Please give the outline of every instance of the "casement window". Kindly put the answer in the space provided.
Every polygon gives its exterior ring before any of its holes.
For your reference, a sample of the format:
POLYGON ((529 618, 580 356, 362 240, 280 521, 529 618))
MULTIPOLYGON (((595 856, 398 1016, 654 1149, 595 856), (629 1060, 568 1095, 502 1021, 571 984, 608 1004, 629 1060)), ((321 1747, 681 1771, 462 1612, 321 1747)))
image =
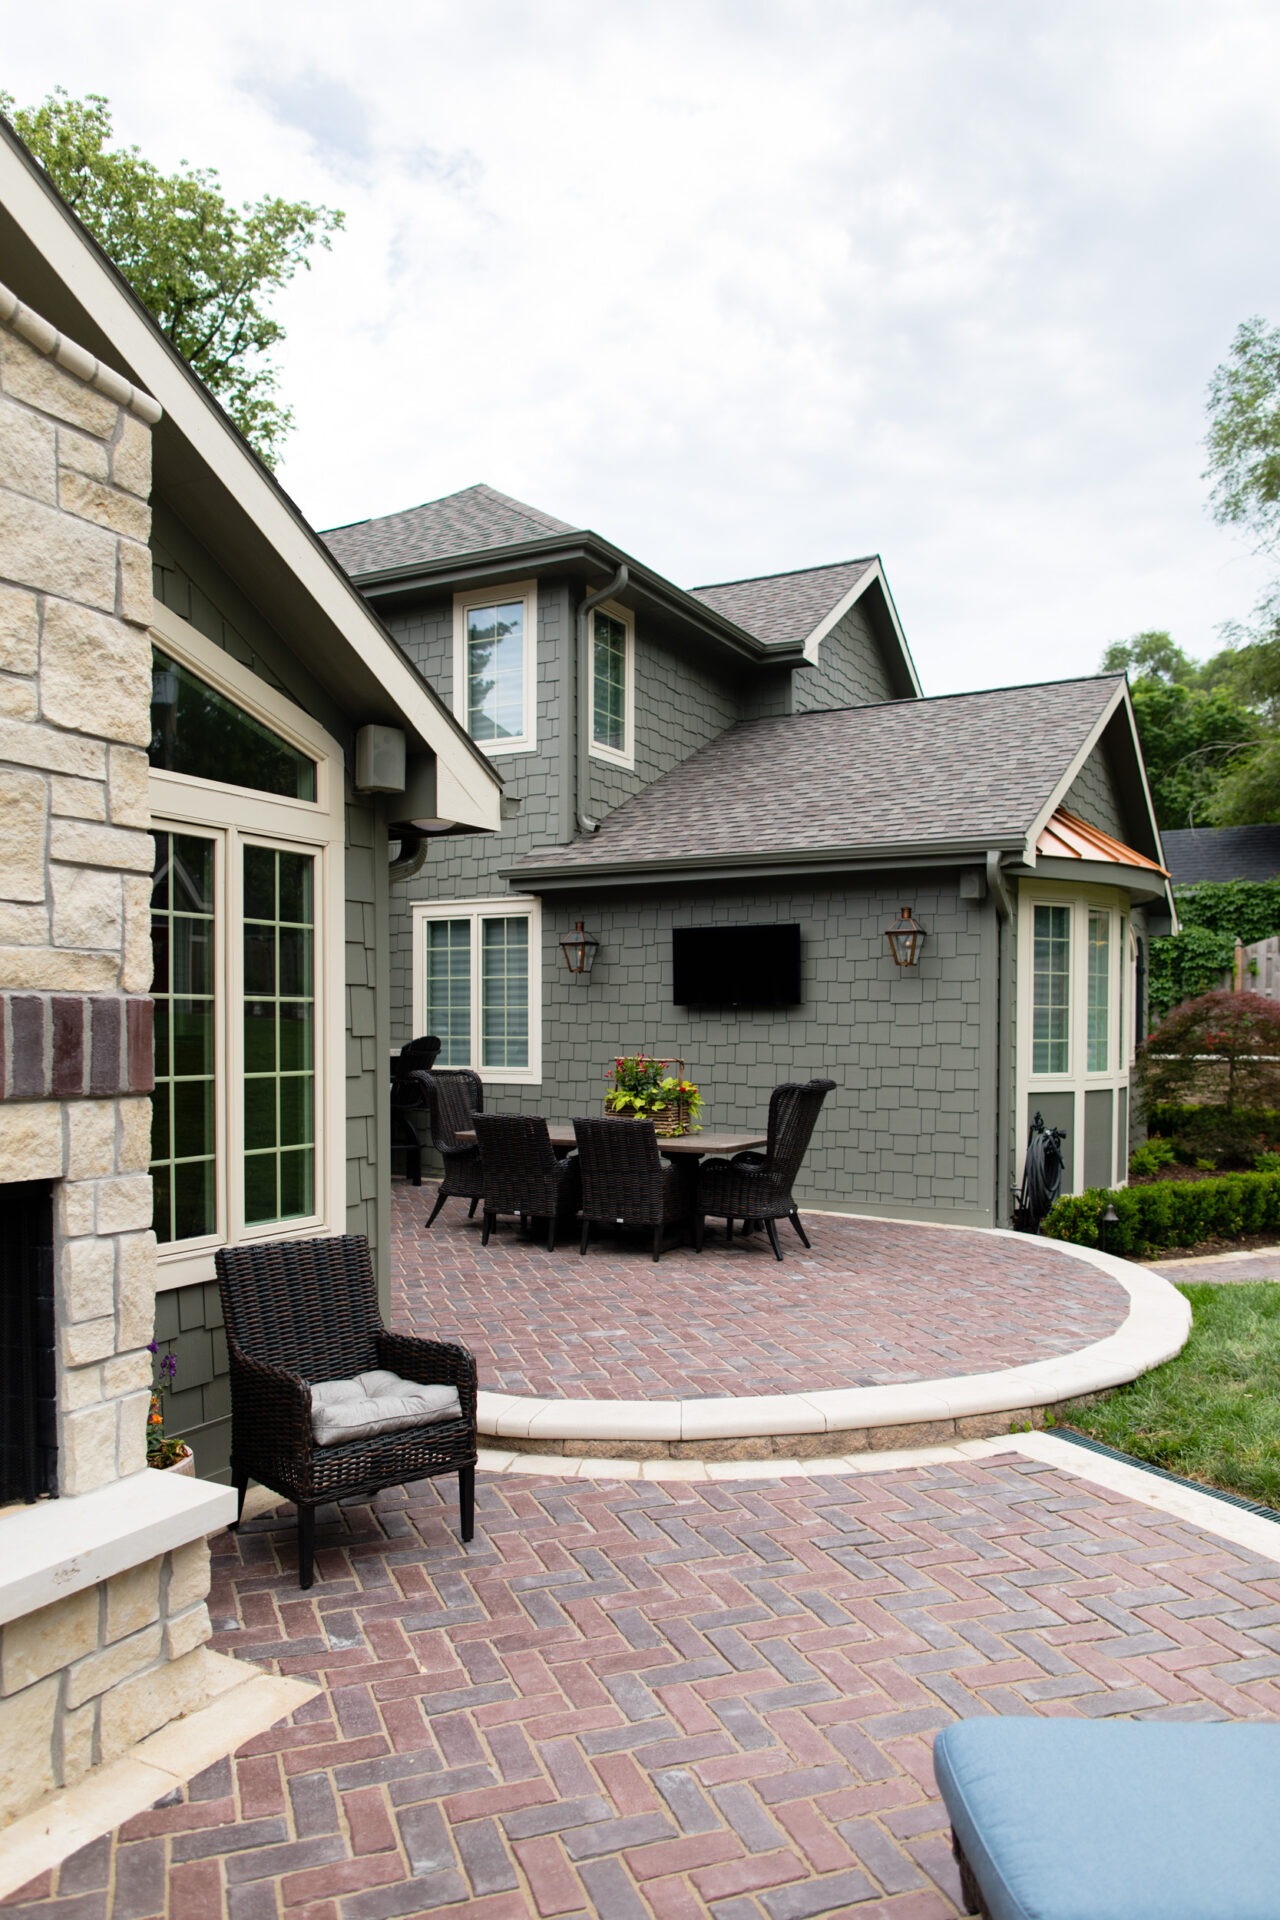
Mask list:
POLYGON ((541 1081, 541 993, 540 906, 536 900, 508 897, 493 901, 417 902, 412 907, 414 971, 414 1031, 437 1035, 442 1042, 437 1064, 443 1067, 471 1067, 486 1081, 529 1084, 541 1081))
POLYGON ((1098 887, 1079 889, 1027 882, 1020 895, 1019 1102, 1021 1134, 1033 1112, 1041 1109, 1047 1124, 1062 1126, 1069 1139, 1070 1190, 1124 1179, 1127 1164, 1128 1074, 1133 1053, 1136 949, 1129 922, 1127 899, 1117 891, 1098 887))
POLYGON ((592 610, 590 709, 591 713, 591 756, 631 768, 634 763, 634 619, 630 612, 611 603, 592 610))
POLYGON ((151 904, 155 1030, 152 1160, 154 1219, 165 1286, 211 1276, 215 1246, 290 1230, 340 1230, 345 1218, 342 751, 339 745, 307 715, 165 609, 157 607, 154 624, 150 795, 155 849, 151 904))
POLYGON ((490 756, 536 749, 536 656, 537 610, 536 583, 528 580, 496 589, 474 590, 454 597, 454 712, 470 736, 490 756))

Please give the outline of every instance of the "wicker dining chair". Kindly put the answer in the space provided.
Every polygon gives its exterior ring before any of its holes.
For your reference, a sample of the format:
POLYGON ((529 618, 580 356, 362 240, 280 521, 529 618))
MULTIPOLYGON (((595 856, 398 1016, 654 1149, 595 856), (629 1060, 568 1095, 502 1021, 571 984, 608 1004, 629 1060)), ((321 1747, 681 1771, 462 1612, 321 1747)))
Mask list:
POLYGON ((468 1219, 473 1217, 483 1193, 480 1152, 475 1140, 459 1144, 458 1133, 473 1130, 473 1116, 483 1110, 483 1085, 478 1075, 469 1069, 449 1069, 421 1075, 429 1111, 432 1143, 443 1161, 443 1175, 426 1225, 429 1229, 448 1198, 469 1199, 468 1219))
POLYGON ((766 1154, 744 1153, 729 1160, 708 1159, 700 1165, 696 1185, 694 1220, 694 1245, 701 1251, 706 1217, 726 1218, 730 1235, 734 1218, 763 1223, 777 1260, 783 1260, 776 1220, 788 1217, 806 1248, 810 1245, 791 1192, 824 1100, 837 1084, 829 1079, 813 1079, 805 1083, 784 1083, 775 1088, 770 1099, 766 1154))
POLYGON ((490 1232, 500 1214, 517 1214, 524 1221, 544 1218, 547 1224, 547 1249, 554 1252, 558 1224, 576 1217, 580 1191, 577 1157, 558 1157, 551 1143, 546 1120, 539 1116, 476 1113, 474 1121, 482 1161, 483 1215, 482 1245, 488 1245, 490 1232))
POLYGON ((381 1322, 368 1242, 362 1235, 222 1247, 215 1256, 228 1344, 232 1411, 231 1469, 239 1523, 251 1477, 297 1506, 299 1587, 313 1584, 315 1508, 327 1502, 453 1471, 459 1475, 460 1531, 464 1543, 473 1538, 476 1449, 476 1362, 462 1345, 386 1330, 381 1322), (312 1401, 320 1383, 350 1382, 383 1370, 401 1383, 455 1390, 459 1412, 439 1418, 439 1408, 423 1413, 421 1423, 322 1444, 315 1431, 326 1395, 312 1401))
POLYGON ((586 1255, 593 1225, 624 1225, 652 1229, 652 1258, 659 1261, 665 1235, 673 1228, 688 1227, 692 1212, 690 1184, 676 1166, 661 1159, 652 1119, 576 1118, 573 1123, 579 1151, 582 1218, 580 1253, 586 1255))

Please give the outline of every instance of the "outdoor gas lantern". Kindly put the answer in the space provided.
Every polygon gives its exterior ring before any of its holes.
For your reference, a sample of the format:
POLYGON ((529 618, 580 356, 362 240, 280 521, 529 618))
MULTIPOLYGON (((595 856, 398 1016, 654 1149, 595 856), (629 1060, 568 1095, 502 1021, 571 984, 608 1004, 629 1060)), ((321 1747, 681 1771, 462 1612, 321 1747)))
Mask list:
POLYGON ((912 916, 911 909, 906 906, 901 908, 899 920, 886 930, 886 938, 895 964, 901 967, 910 967, 917 964, 926 935, 925 931, 912 916))
POLYGON ((590 975, 600 942, 584 932, 583 922, 579 920, 575 924, 574 934, 560 943, 568 971, 578 975, 590 975))

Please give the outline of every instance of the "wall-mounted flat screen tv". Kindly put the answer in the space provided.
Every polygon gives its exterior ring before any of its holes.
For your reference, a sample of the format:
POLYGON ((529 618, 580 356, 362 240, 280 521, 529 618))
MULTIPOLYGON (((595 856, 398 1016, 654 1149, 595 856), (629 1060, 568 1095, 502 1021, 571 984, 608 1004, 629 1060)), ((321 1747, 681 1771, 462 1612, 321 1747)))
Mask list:
POLYGON ((797 923, 673 928, 673 1002, 685 1006, 773 1008, 795 1005, 801 1002, 801 930, 797 923))

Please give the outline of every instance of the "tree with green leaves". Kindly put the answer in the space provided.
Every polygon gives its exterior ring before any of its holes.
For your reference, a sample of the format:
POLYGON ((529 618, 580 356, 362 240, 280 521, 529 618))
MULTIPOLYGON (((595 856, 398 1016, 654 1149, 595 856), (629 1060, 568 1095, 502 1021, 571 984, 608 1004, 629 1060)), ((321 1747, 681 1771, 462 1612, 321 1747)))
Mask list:
POLYGON ((112 259, 159 325, 265 462, 274 465, 293 416, 279 398, 279 376, 268 356, 286 335, 266 304, 301 268, 309 269, 308 253, 316 245, 327 248, 344 215, 336 210, 269 196, 236 208, 223 196, 216 171, 181 164, 175 173, 164 174, 134 147, 114 146, 110 103, 99 94, 76 100, 58 88, 35 108, 16 108, 10 95, 0 93, 0 106, 68 204, 112 259))
POLYGON ((1107 647, 1101 664, 1103 672, 1129 672, 1135 715, 1158 822, 1162 828, 1180 828, 1217 822, 1222 790, 1239 764, 1253 758, 1264 730, 1252 707, 1235 693, 1220 664, 1230 650, 1203 666, 1191 660, 1166 631, 1147 631, 1107 647))

